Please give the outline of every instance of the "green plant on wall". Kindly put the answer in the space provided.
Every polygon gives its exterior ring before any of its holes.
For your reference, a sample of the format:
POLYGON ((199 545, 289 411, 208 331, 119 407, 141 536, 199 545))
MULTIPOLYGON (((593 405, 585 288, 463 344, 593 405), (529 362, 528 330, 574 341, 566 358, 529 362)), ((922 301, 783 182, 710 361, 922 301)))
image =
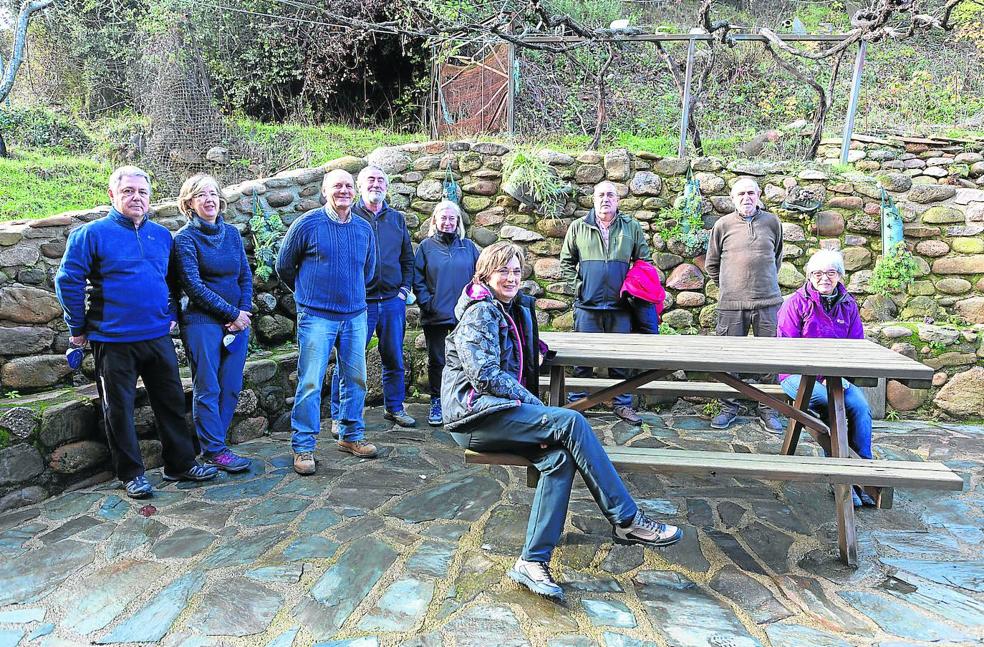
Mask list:
POLYGON ((693 257, 703 254, 707 248, 709 237, 709 231, 704 228, 702 199, 699 188, 699 182, 688 174, 683 195, 676 206, 661 210, 656 225, 658 233, 668 243, 672 241, 679 241, 683 245, 686 255, 693 257))
POLYGON ((516 150, 504 163, 502 175, 505 179, 503 191, 549 218, 558 217, 563 209, 564 197, 566 193, 566 186, 551 166, 539 158, 530 150, 516 150))
POLYGON ((906 248, 904 242, 900 242, 885 255, 878 259, 869 282, 869 288, 872 292, 885 296, 894 293, 902 293, 914 280, 918 271, 918 267, 912 255, 906 248))
POLYGON ((266 213, 261 207, 258 198, 254 194, 253 205, 253 216, 249 222, 249 226, 253 242, 256 265, 255 276, 264 282, 274 274, 277 254, 279 246, 286 228, 278 213, 266 213))

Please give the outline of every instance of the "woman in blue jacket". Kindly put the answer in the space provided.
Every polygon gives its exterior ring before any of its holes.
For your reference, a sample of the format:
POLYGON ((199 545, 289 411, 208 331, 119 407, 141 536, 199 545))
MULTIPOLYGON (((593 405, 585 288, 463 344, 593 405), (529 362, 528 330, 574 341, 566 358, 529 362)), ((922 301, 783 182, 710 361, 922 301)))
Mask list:
POLYGON ((445 200, 436 205, 431 218, 428 236, 418 247, 415 257, 413 288, 418 301, 428 354, 428 373, 431 401, 428 423, 433 426, 442 425, 442 411, 440 395, 442 374, 445 364, 445 339, 457 323, 454 310, 462 290, 470 281, 475 269, 479 251, 476 245, 465 237, 460 209, 456 203, 445 200))
POLYGON ((230 451, 226 444, 226 434, 236 408, 242 386, 251 314, 252 278, 241 237, 237 229, 222 219, 228 203, 215 179, 205 174, 198 174, 183 182, 177 206, 190 222, 176 234, 174 249, 181 287, 188 299, 182 299, 180 323, 194 384, 193 409, 194 424, 206 463, 228 472, 240 472, 249 469, 250 461, 230 451))

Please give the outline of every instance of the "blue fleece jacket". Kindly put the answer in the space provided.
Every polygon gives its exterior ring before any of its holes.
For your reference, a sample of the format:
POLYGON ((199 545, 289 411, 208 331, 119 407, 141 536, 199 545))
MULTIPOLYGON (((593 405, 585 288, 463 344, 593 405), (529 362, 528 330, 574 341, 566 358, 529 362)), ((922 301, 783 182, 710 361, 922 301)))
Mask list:
POLYGON ((227 224, 220 215, 214 224, 210 224, 193 214, 188 224, 176 233, 174 241, 174 260, 181 287, 189 298, 180 311, 182 325, 202 323, 226 324, 237 319, 240 310, 251 311, 252 285, 252 276, 240 234, 236 228, 227 224))
POLYGON ((177 319, 170 295, 169 266, 173 242, 169 230, 145 217, 139 228, 113 208, 107 216, 78 228, 71 233, 55 281, 56 293, 65 313, 64 317, 72 335, 86 334, 91 340, 109 342, 133 342, 157 338, 169 333, 171 322, 177 319), (86 309, 87 292, 89 303, 86 309))
POLYGON ((420 325, 457 324, 454 310, 465 286, 470 283, 474 274, 479 251, 476 245, 470 240, 460 238, 457 233, 437 232, 421 242, 417 249, 415 260, 414 289, 421 313, 420 325))
POLYGON ((359 216, 372 226, 376 243, 376 269, 367 286, 367 300, 374 301, 391 298, 402 292, 404 298, 409 294, 414 272, 414 255, 407 226, 403 215, 384 202, 378 214, 369 211, 361 197, 353 207, 353 213, 359 216))
POLYGON ((331 320, 342 321, 353 318, 366 310, 366 286, 373 275, 376 263, 376 247, 371 226, 363 218, 353 217, 343 224, 328 216, 323 207, 307 212, 293 222, 283 240, 276 264, 277 273, 284 284, 294 292, 298 311, 331 320))

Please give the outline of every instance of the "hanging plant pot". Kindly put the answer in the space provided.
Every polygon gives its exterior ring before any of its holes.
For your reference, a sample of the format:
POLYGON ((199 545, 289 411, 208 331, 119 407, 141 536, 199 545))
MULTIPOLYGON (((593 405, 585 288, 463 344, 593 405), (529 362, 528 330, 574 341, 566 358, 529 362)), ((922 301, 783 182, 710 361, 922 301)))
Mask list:
POLYGON ((535 209, 538 205, 534 197, 530 184, 526 182, 513 180, 515 176, 520 174, 515 171, 505 182, 502 186, 502 191, 530 209, 535 209))
POLYGON ((504 164, 502 191, 529 208, 548 217, 556 217, 562 209, 565 186, 555 170, 530 152, 518 151, 504 164))

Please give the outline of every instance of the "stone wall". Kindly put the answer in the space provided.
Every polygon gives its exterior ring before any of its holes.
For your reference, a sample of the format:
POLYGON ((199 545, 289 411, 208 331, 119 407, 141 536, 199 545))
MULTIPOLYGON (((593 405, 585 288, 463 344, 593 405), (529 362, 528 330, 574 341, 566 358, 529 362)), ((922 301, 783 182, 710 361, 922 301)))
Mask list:
MULTIPOLYGON (((113 476, 95 384, 80 387, 56 389, 33 395, 0 400, 0 432, 6 440, 0 446, 0 511, 35 503, 56 493, 107 480, 113 476)), ((247 362, 244 373, 245 383, 229 434, 229 442, 237 443, 263 436, 270 430, 290 432, 289 408, 296 385, 297 353, 261 351, 247 362)), ((161 445, 155 432, 155 420, 144 391, 141 386, 134 417, 145 465, 149 469, 161 466, 161 445)), ((191 380, 185 377, 187 424, 191 430, 191 380)))
MULTIPOLYGON (((849 288, 860 298, 870 338, 935 366, 937 391, 911 391, 895 383, 888 386, 889 405, 903 412, 927 406, 953 416, 978 416, 984 405, 984 386, 975 368, 984 356, 984 189, 984 156, 973 150, 932 149, 920 144, 896 148, 863 144, 854 155, 856 170, 835 174, 830 166, 699 158, 691 162, 706 199, 706 225, 733 209, 727 192, 737 175, 754 175, 763 187, 765 204, 784 218, 785 257, 779 280, 787 292, 803 283, 802 266, 812 251, 823 246, 842 249, 850 276, 849 288), (868 293, 867 282, 880 249, 879 188, 888 189, 904 214, 906 242, 916 255, 920 276, 906 293, 888 298, 868 293), (797 185, 817 190, 825 197, 817 217, 805 221, 778 208, 789 191, 797 185)), ((525 284, 538 299, 540 324, 561 330, 572 327, 571 298, 560 281, 558 254, 567 225, 591 207, 591 187, 603 178, 615 182, 622 196, 621 208, 638 218, 651 237, 655 262, 664 273, 668 294, 665 321, 680 332, 712 332, 715 320, 716 287, 704 277, 702 258, 687 258, 678 244, 663 242, 655 232, 660 210, 671 205, 682 189, 688 161, 623 150, 574 156, 545 150, 539 153, 572 188, 561 217, 543 220, 500 192, 502 162, 510 148, 495 143, 431 142, 376 150, 367 158, 391 174, 390 202, 404 212, 418 242, 426 233, 426 220, 439 197, 448 163, 463 188, 463 203, 471 237, 482 246, 504 237, 525 246, 530 260, 525 284)), ((104 207, 33 221, 0 223, 0 391, 29 393, 71 380, 63 355, 68 339, 51 283, 70 230, 105 214, 104 207)), ((226 219, 242 231, 248 251, 252 247, 247 223, 255 208, 278 212, 287 225, 304 212, 319 205, 319 184, 326 171, 338 167, 357 172, 368 160, 346 156, 318 168, 291 170, 273 177, 227 187, 230 204, 226 219)), ((293 296, 274 280, 255 284, 255 332, 259 345, 272 349, 294 338, 293 296)), ((407 345, 411 385, 424 387, 423 340, 416 325, 416 309, 411 308, 407 345)), ((174 232, 185 223, 173 202, 155 205, 155 218, 174 232)))

